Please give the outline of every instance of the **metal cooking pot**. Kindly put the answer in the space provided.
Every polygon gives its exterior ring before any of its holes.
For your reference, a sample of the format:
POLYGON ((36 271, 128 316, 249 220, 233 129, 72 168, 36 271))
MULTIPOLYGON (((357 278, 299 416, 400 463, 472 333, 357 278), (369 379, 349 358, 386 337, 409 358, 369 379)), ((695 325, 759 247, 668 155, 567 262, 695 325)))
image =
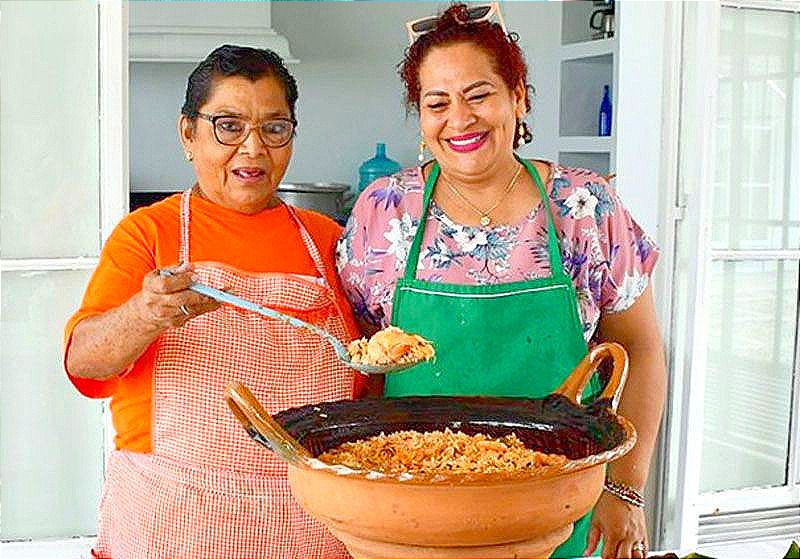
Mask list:
POLYGON ((285 203, 298 207, 313 210, 338 220, 344 216, 345 203, 350 197, 350 185, 341 183, 313 182, 315 183, 282 183, 278 186, 277 194, 285 203))

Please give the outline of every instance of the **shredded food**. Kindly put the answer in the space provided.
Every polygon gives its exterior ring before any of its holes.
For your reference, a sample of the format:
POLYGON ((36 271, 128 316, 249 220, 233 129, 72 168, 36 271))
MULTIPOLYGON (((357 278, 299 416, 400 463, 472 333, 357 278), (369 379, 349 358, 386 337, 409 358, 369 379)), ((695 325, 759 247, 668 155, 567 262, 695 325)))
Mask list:
POLYGON ((410 334, 394 326, 389 326, 373 335, 369 340, 362 338, 351 342, 348 346, 348 352, 353 362, 371 365, 388 365, 414 363, 432 359, 435 353, 433 347, 429 341, 416 334, 410 334))
POLYGON ((514 433, 500 438, 492 438, 483 434, 470 435, 447 429, 433 432, 401 431, 387 435, 383 433, 365 440, 345 443, 319 456, 320 460, 329 464, 340 464, 353 469, 375 471, 387 474, 488 473, 525 471, 534 472, 562 465, 568 460, 565 456, 544 453, 526 448, 514 433))

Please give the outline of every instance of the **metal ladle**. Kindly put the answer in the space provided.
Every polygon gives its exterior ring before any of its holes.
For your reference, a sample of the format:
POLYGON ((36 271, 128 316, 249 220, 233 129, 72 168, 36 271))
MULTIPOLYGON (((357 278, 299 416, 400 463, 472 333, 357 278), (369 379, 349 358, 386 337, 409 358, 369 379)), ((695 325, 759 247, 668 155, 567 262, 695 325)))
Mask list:
MULTIPOLYGON (((209 297, 219 302, 229 304, 236 307, 254 312, 270 318, 279 320, 298 328, 302 328, 312 331, 332 346, 338 359, 347 366, 364 374, 386 374, 399 372, 414 366, 420 362, 412 362, 400 364, 375 365, 353 362, 351 357, 345 345, 331 333, 315 325, 266 307, 254 303, 229 293, 194 281, 188 288, 193 291, 209 297)), ((171 271, 163 269, 159 271, 162 276, 169 276, 174 275, 171 271)))

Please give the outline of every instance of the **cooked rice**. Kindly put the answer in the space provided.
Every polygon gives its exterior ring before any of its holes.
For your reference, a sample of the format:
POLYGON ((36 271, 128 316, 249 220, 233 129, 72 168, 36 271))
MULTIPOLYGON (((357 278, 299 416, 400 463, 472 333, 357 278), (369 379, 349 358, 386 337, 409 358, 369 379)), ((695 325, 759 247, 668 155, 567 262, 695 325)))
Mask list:
POLYGON ((414 363, 432 359, 435 351, 429 341, 416 334, 410 334, 394 326, 389 326, 377 332, 368 340, 364 338, 352 341, 347 348, 353 362, 372 365, 382 365, 414 363))
POLYGON ((471 435, 447 430, 431 432, 403 431, 386 435, 382 433, 368 439, 345 443, 319 456, 320 460, 330 464, 341 464, 353 469, 375 471, 389 474, 410 473, 414 474, 437 473, 488 473, 544 470, 564 464, 567 460, 566 456, 549 454, 527 449, 514 433, 500 438, 494 438, 481 434, 471 435))

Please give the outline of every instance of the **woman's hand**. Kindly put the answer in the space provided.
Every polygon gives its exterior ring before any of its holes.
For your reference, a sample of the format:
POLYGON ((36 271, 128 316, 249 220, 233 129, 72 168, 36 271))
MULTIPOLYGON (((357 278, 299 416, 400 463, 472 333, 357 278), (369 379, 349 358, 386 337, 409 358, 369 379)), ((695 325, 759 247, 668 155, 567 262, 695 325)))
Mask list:
POLYGON ((168 329, 181 326, 189 320, 207 312, 215 310, 219 307, 220 303, 208 297, 189 290, 189 286, 193 281, 193 270, 191 265, 171 269, 172 275, 162 276, 157 269, 144 276, 141 291, 131 301, 137 317, 145 324, 154 331, 161 332, 168 329))
POLYGON ((595 507, 584 556, 591 555, 596 549, 601 539, 603 540, 602 558, 606 559, 611 558, 644 558, 649 548, 644 510, 628 504, 616 497, 604 491, 595 507), (646 550, 635 549, 637 543, 644 544, 646 550))
POLYGON ((146 275, 142 283, 142 289, 123 304, 101 314, 88 317, 77 324, 72 334, 72 338, 65 357, 67 370, 75 377, 102 379, 119 374, 136 361, 157 337, 170 328, 181 326, 189 320, 201 314, 214 310, 220 306, 216 301, 187 289, 193 280, 191 266, 172 270, 174 275, 162 277, 157 269, 146 275))

